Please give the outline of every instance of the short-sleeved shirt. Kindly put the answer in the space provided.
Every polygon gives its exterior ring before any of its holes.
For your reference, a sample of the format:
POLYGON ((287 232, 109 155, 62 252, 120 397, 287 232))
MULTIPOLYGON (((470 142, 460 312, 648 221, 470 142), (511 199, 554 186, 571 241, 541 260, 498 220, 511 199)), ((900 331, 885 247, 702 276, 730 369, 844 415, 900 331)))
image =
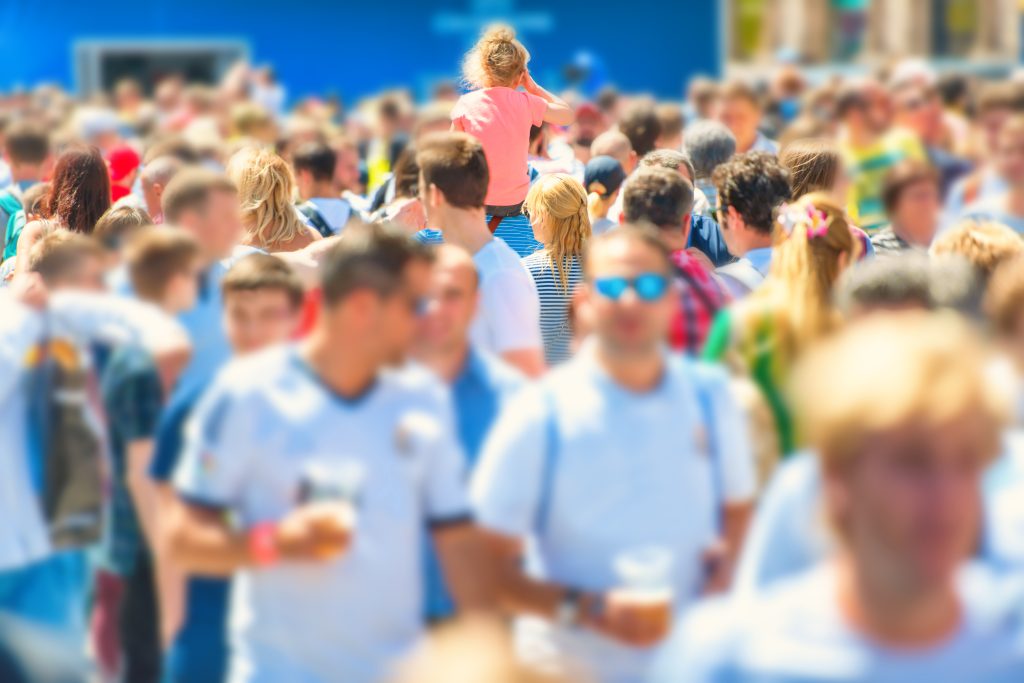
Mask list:
POLYGON ((885 225, 886 215, 882 200, 882 186, 886 174, 893 166, 906 159, 926 161, 925 152, 917 138, 903 130, 893 130, 870 145, 863 147, 854 147, 847 142, 842 144, 842 150, 853 181, 848 208, 851 217, 859 227, 871 234, 885 225))
POLYGON ((569 323, 568 309, 574 291, 583 278, 580 255, 573 255, 563 264, 566 271, 566 281, 564 285, 558 270, 545 250, 524 258, 523 262, 533 279, 538 292, 540 303, 540 323, 544 346, 545 360, 548 365, 554 365, 569 359, 572 334, 569 323))
POLYGON ((508 206, 518 204, 525 199, 529 186, 528 163, 529 133, 531 127, 542 125, 548 102, 535 95, 505 87, 491 87, 463 94, 452 109, 451 117, 458 127, 480 140, 486 156, 490 178, 485 204, 493 206, 508 206))
POLYGON ((678 286, 678 307, 670 329, 670 342, 673 348, 692 355, 700 354, 716 316, 720 310, 727 306, 731 299, 725 285, 705 269, 703 265, 684 251, 678 251, 671 256, 675 267, 675 280, 678 286))
POLYGON ((516 253, 501 238, 494 238, 473 256, 480 280, 479 289, 480 297, 477 315, 470 329, 470 339, 475 347, 499 355, 508 351, 534 349, 541 349, 543 345, 540 328, 540 305, 537 290, 532 277, 516 253))
MULTIPOLYGON (((228 649, 227 636, 227 618, 231 579, 209 576, 190 575, 186 581, 184 619, 167 654, 165 666, 171 681, 223 682, 228 649)), ((172 393, 158 423, 150 474, 153 479, 162 483, 169 483, 183 452, 185 425, 206 388, 205 384, 197 383, 183 391, 178 389, 172 393)))
POLYGON ((380 373, 372 386, 357 398, 344 398, 325 386, 293 346, 286 346, 234 361, 221 372, 186 427, 186 448, 175 474, 175 486, 186 499, 229 511, 240 528, 278 521, 301 504, 300 492, 314 469, 338 473, 357 470, 361 480, 354 542, 342 557, 326 563, 284 561, 269 567, 244 569, 234 576, 231 611, 232 654, 231 683, 291 680, 332 681, 343 671, 347 681, 379 681, 388 666, 422 634, 423 580, 421 553, 427 525, 465 519, 469 513, 464 490, 464 458, 456 438, 448 393, 434 376, 411 367, 380 373))
POLYGON ((746 600, 717 599, 691 613, 685 624, 662 649, 645 683, 812 683, 918 683, 1010 683, 1024 679, 1024 599, 1020 577, 999 577, 977 566, 966 566, 956 581, 963 614, 959 628, 943 642, 930 647, 905 650, 889 648, 870 639, 848 624, 837 602, 837 578, 834 568, 826 563, 746 600))
POLYGON ((136 514, 135 507, 126 479, 128 471, 127 450, 130 442, 154 438, 163 403, 163 390, 160 378, 151 356, 142 349, 124 347, 114 351, 106 364, 101 380, 101 389, 108 422, 108 440, 113 468, 111 506, 104 538, 104 557, 109 569, 123 576, 131 575, 139 552, 145 552, 146 547, 136 514))
MULTIPOLYGON (((640 394, 623 388, 610 377, 599 362, 593 339, 572 359, 520 393, 499 420, 486 443, 471 486, 476 522, 500 534, 529 540, 528 570, 535 576, 580 590, 605 591, 619 584, 612 564, 619 553, 640 546, 657 545, 669 548, 675 557, 671 579, 678 608, 696 598, 704 582, 700 556, 717 535, 717 515, 721 503, 750 500, 755 486, 752 459, 741 414, 729 395, 725 373, 709 366, 698 372, 694 361, 667 352, 664 378, 654 390, 640 394)), ((555 650, 580 661, 606 681, 637 681, 654 651, 628 648, 589 631, 536 624, 532 619, 520 619, 519 627, 524 654, 555 650)))
POLYGON ((771 246, 751 250, 743 256, 732 262, 716 269, 716 274, 726 286, 731 296, 735 299, 742 298, 760 286, 769 274, 772 254, 771 246))

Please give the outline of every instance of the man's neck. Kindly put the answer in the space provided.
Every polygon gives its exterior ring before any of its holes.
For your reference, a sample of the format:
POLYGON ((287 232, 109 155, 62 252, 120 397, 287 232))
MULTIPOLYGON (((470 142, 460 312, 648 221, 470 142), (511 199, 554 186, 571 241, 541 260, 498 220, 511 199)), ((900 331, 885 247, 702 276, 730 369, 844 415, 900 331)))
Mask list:
POLYGON ((307 201, 316 198, 337 198, 341 195, 335 191, 332 183, 328 181, 328 182, 317 183, 311 186, 309 194, 305 199, 307 201))
POLYGON ((758 132, 755 128, 755 130, 744 135, 743 139, 737 138, 736 145, 736 149, 737 153, 744 153, 750 151, 756 142, 758 137, 758 132))
POLYGON ((893 233, 898 237, 913 246, 920 247, 929 247, 932 236, 922 236, 916 235, 913 231, 909 230, 903 225, 893 222, 892 227, 893 233))
POLYGON ((962 610, 952 579, 945 584, 925 585, 918 581, 896 582, 892 580, 893 572, 867 562, 856 564, 852 559, 844 558, 837 561, 837 585, 839 606, 843 616, 852 627, 872 639, 891 646, 906 647, 921 647, 939 643, 955 632, 961 622, 962 610))
POLYGON ((740 238, 740 244, 734 253, 739 257, 743 257, 753 251, 772 247, 772 237, 763 233, 757 232, 752 229, 747 229, 747 236, 741 236, 738 232, 736 236, 740 238))
POLYGON ((475 254, 492 241, 493 237, 487 225, 484 209, 459 209, 448 207, 440 217, 440 228, 445 241, 465 249, 471 254, 475 254))
POLYGON ((665 360, 659 349, 654 348, 649 353, 625 355, 613 353, 598 342, 597 351, 598 361, 612 379, 623 388, 636 393, 643 393, 651 391, 661 382, 665 368, 665 360))
POLYGON ((356 335, 347 335, 342 338, 332 339, 321 324, 314 329, 300 347, 300 354, 322 382, 336 393, 347 398, 355 398, 365 392, 373 383, 379 369, 377 361, 359 349, 360 342, 356 335))
POLYGON ((879 135, 866 126, 850 126, 848 125, 845 130, 847 139, 850 145, 855 148, 863 148, 871 146, 878 139, 879 135))
POLYGON ((447 348, 432 348, 423 350, 418 357, 420 362, 430 368, 448 384, 453 383, 463 371, 468 361, 469 351, 469 343, 465 341, 447 348))

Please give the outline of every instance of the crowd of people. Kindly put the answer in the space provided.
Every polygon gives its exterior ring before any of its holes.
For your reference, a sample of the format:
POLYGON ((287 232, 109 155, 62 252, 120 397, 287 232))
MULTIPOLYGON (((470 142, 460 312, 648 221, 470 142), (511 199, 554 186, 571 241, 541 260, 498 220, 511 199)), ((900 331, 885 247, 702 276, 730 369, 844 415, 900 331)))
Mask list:
POLYGON ((49 86, 0 97, 0 423, 0 680, 153 683, 409 682, 782 683, 1007 683, 1024 680, 1024 129, 1024 80, 986 81, 907 60, 870 75, 813 81, 785 66, 763 82, 692 80, 681 103, 602 90, 594 100, 547 91, 530 75, 530 54, 508 26, 491 26, 464 57, 464 88, 441 87, 425 105, 396 90, 344 110, 338 101, 307 98, 291 106, 271 72, 238 64, 217 85, 125 82, 86 102, 49 86))

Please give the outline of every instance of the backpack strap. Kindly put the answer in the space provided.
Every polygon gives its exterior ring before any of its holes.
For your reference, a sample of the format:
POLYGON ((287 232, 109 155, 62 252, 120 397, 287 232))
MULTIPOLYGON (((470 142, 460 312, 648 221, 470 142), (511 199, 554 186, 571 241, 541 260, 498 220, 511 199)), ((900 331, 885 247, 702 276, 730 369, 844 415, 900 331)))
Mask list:
POLYGON ((298 206, 299 211, 309 220, 313 228, 317 230, 324 238, 334 236, 334 234, 329 225, 315 205, 308 201, 298 206))

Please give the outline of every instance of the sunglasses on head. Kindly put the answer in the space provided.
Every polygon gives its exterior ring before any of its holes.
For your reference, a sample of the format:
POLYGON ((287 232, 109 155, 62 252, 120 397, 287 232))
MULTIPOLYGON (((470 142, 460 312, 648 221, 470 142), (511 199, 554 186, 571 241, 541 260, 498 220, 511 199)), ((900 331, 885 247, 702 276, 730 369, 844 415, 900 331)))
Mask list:
POLYGON ((595 290, 602 296, 613 301, 618 301, 630 288, 634 291, 639 299, 646 302, 652 302, 660 299, 668 289, 668 279, 665 275, 658 273, 644 273, 632 278, 618 276, 595 278, 594 285, 595 290))

